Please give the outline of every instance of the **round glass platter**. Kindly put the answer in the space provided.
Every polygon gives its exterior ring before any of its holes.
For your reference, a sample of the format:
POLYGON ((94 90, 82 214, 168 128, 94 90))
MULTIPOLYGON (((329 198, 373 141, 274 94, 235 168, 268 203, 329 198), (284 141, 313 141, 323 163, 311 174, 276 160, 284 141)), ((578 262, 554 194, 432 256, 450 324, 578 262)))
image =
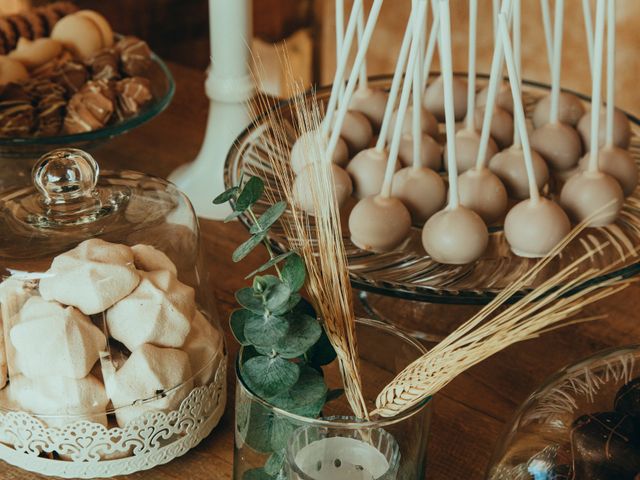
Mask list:
MULTIPOLYGON (((413 227, 406 242, 394 251, 386 253, 373 253, 361 250, 350 241, 346 224, 343 220, 343 231, 352 284, 357 289, 381 295, 423 302, 457 304, 486 304, 504 288, 518 279, 535 264, 536 260, 516 256, 511 251, 504 237, 501 226, 490 227, 490 245, 481 258, 473 263, 465 265, 446 265, 435 262, 424 251, 421 241, 421 228, 413 227)), ((586 229, 529 284, 511 299, 516 300, 563 267, 590 251, 596 251, 582 267, 604 269, 624 257, 619 267, 603 276, 595 276, 587 282, 600 282, 611 277, 630 277, 640 272, 640 262, 631 252, 640 245, 640 193, 637 189, 625 202, 620 218, 611 226, 586 229), (597 250, 606 244, 610 247, 597 250)), ((272 134, 271 119, 279 118, 289 135, 290 145, 295 141, 294 115, 290 101, 285 101, 258 119, 239 136, 228 155, 225 170, 225 182, 228 187, 237 184, 242 173, 264 178, 267 190, 276 184, 267 154, 272 134)), ((550 91, 549 85, 528 81, 523 81, 523 99, 527 116, 531 115, 536 102, 550 91)), ((631 124, 632 136, 630 150, 636 162, 640 164, 640 120, 628 114, 631 124)), ((268 238, 277 250, 283 250, 287 241, 281 228, 275 225, 268 238)), ((386 89, 390 86, 391 79, 387 76, 372 78, 371 87, 386 89)), ((316 90, 317 100, 326 104, 330 94, 330 87, 316 90)), ((256 205, 255 210, 259 216, 269 205, 265 199, 256 205)), ((253 222, 243 214, 239 219, 248 229, 253 222)), ((478 83, 481 89, 488 80, 486 76, 478 75, 478 83)), ((576 94, 588 108, 591 99, 583 95, 576 94)), ((444 143, 444 125, 440 124, 440 144, 444 143)), ((275 191, 274 198, 281 196, 275 191)), ((458 74, 462 79, 467 74, 458 74)))

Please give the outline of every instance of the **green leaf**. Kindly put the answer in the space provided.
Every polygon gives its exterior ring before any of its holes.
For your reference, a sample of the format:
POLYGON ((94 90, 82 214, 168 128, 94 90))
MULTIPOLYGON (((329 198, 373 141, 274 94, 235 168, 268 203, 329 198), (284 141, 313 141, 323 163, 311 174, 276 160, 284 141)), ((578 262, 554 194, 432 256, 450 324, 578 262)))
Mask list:
POLYGON ((234 311, 233 311, 230 317, 230 326, 233 334, 239 344, 245 346, 251 344, 246 338, 244 333, 245 325, 248 319, 255 315, 254 313, 248 310, 244 309, 239 309, 234 311))
POLYGON ((287 203, 283 201, 280 201, 273 205, 259 217, 257 224, 252 225, 249 232, 253 234, 261 232, 266 232, 282 215, 286 211, 287 203))
POLYGON ((240 190, 238 186, 235 186, 230 188, 216 197, 213 201, 213 203, 217 205, 225 203, 234 198, 239 191, 240 190))
POLYGON ((327 365, 334 361, 336 357, 336 353, 323 327, 322 333, 318 341, 311 347, 307 353, 307 361, 312 365, 318 368, 322 366, 327 365))
POLYGON ((232 260, 236 263, 240 261, 244 258, 252 251, 263 241, 265 237, 264 233, 260 234, 254 235, 242 244, 233 252, 232 256, 232 260))
POLYGON ((279 356, 269 357, 261 355, 250 359, 243 365, 242 374, 247 384, 254 393, 266 399, 292 387, 297 381, 300 374, 300 368, 297 364, 290 362, 279 356))
POLYGON ((259 177, 250 177, 244 186, 236 201, 234 210, 238 212, 243 212, 258 201, 262 196, 264 189, 264 183, 259 177))
POLYGON ((273 453, 269 458, 265 464, 264 471, 268 474, 274 476, 278 474, 282 469, 284 463, 285 457, 284 451, 279 451, 273 453))
POLYGON ((289 315, 290 326, 286 336, 282 337, 278 342, 275 349, 282 357, 289 359, 297 358, 309 350, 318 340, 321 337, 322 329, 318 321, 314 318, 307 315, 295 316, 289 315))
POLYGON ((259 273, 263 272, 273 267, 290 256, 294 252, 287 252, 273 258, 263 265, 246 276, 245 279, 248 279, 259 273))
POLYGON ((257 276, 254 278, 252 287, 256 293, 262 296, 271 288, 278 284, 282 283, 279 278, 273 275, 265 275, 263 276, 257 276))
POLYGON ((299 302, 294 308, 292 312, 293 314, 298 315, 306 314, 315 318, 317 317, 316 313, 312 305, 309 301, 302 297, 299 302))
POLYGON ((285 336, 289 329, 289 322, 286 318, 266 313, 262 315, 253 314, 246 318, 244 324, 244 335, 248 342, 256 346, 265 347, 272 349, 278 344, 279 340, 285 336))
POLYGON ((264 313, 265 309, 263 304, 263 300, 261 295, 257 295, 253 288, 245 287, 236 292, 235 297, 238 303, 243 307, 255 313, 260 315, 264 313))
POLYGON ((254 402, 251 406, 248 423, 246 430, 245 442, 254 450, 261 453, 271 453, 275 451, 279 451, 286 447, 289 438, 296 428, 295 424, 275 413, 274 411, 254 402))
POLYGON ((327 387, 323 377, 314 369, 303 365, 298 381, 292 388, 270 399, 270 403, 288 412, 303 416, 314 418, 320 413, 326 401, 327 395, 327 387))
POLYGON ((242 480, 274 480, 274 477, 270 475, 262 468, 256 468, 244 472, 243 477, 242 475, 242 480))
POLYGON ((270 312, 281 311, 282 308, 287 305, 291 296, 292 292, 289 287, 289 286, 283 283, 278 283, 267 289, 265 293, 265 306, 270 312))
POLYGON ((224 220, 224 223, 228 223, 234 220, 243 214, 243 212, 233 212, 227 216, 224 220))
POLYGON ((294 254, 288 258, 282 270, 283 281, 288 285, 291 290, 295 292, 301 289, 305 283, 306 273, 304 262, 298 254, 294 254))
POLYGON ((289 312, 292 312, 301 300, 301 296, 297 293, 292 293, 286 302, 272 312, 278 315, 282 315, 289 312))

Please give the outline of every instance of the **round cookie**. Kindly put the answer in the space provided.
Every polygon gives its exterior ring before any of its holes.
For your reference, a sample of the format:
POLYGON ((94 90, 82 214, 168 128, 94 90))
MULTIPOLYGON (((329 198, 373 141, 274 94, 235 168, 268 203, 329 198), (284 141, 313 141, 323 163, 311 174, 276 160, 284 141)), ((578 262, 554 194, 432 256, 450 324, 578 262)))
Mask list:
POLYGON ((102 34, 97 26, 93 21, 86 17, 78 15, 69 15, 60 20, 54 27, 50 37, 55 40, 59 41, 77 57, 84 60, 88 58, 101 49, 103 45, 102 34))
POLYGON ((22 63, 27 69, 31 70, 44 64, 57 57, 62 51, 62 44, 50 38, 42 38, 32 41, 25 38, 19 38, 16 49, 9 54, 9 57, 22 63))
POLYGON ((22 63, 14 59, 7 56, 0 56, 0 85, 5 85, 12 82, 18 82, 29 78, 28 72, 22 63))
POLYGON ((80 10, 75 15, 81 16, 90 20, 95 23, 96 26, 100 32, 102 39, 102 47, 107 48, 113 46, 114 42, 114 38, 113 31, 109 23, 104 16, 93 10, 80 10))

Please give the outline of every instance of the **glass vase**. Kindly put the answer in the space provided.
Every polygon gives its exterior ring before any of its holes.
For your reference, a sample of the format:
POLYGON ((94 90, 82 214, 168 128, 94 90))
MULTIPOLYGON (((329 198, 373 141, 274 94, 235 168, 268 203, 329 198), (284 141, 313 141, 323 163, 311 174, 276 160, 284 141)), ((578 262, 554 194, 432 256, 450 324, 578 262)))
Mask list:
MULTIPOLYGON (((431 411, 431 400, 426 401, 393 418, 375 418, 369 421, 354 418, 344 394, 324 406, 320 418, 309 418, 289 413, 270 404, 250 391, 243 379, 239 368, 243 353, 242 349, 236 363, 237 380, 235 429, 234 480, 322 480, 326 479, 337 480, 418 480, 424 478, 427 442, 431 411)), ((358 319, 356 327, 364 398, 370 412, 375 409, 375 400, 380 391, 408 365, 426 352, 425 347, 393 326, 373 320, 358 319)), ((330 390, 340 388, 342 381, 336 360, 323 369, 326 382, 330 390)))

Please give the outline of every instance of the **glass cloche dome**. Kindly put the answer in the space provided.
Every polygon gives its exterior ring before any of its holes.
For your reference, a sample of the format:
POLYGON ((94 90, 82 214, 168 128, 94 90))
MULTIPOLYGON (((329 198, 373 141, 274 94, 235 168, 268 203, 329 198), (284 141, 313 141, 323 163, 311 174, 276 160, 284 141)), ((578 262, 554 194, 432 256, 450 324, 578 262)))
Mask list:
MULTIPOLYGON (((207 275, 201 258, 198 222, 187 198, 172 185, 158 178, 131 171, 100 173, 96 161, 86 152, 75 149, 59 149, 44 155, 33 168, 33 186, 0 193, 0 310, 3 330, 0 344, 0 447, 48 454, 59 460, 77 460, 87 452, 60 452, 53 446, 28 446, 21 434, 2 422, 11 419, 11 413, 29 414, 32 428, 72 430, 75 425, 122 429, 129 432, 175 413, 193 392, 224 381, 226 356, 223 338, 206 283, 207 275)), ((142 451, 131 444, 94 450, 92 458, 109 459, 130 456, 142 451)))

